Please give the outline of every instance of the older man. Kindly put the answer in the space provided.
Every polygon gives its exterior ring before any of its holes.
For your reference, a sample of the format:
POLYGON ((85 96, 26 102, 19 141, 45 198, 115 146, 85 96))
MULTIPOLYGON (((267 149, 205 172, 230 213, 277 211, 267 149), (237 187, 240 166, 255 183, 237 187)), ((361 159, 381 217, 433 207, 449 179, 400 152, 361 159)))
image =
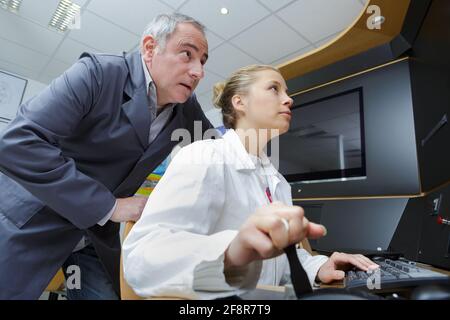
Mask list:
POLYGON ((20 106, 17 116, 0 137, 0 299, 37 299, 58 269, 63 265, 67 274, 77 269, 68 269, 73 265, 80 268, 81 286, 69 291, 69 299, 117 299, 119 294, 119 259, 120 255, 119 222, 139 219, 147 198, 133 196, 147 176, 171 151, 178 142, 171 139, 172 132, 179 128, 188 129, 193 137, 194 121, 202 121, 204 130, 212 127, 202 111, 193 93, 204 73, 204 65, 208 57, 208 47, 203 26, 192 18, 182 15, 160 15, 149 25, 142 38, 140 51, 122 55, 84 54, 74 65, 37 96, 20 106))

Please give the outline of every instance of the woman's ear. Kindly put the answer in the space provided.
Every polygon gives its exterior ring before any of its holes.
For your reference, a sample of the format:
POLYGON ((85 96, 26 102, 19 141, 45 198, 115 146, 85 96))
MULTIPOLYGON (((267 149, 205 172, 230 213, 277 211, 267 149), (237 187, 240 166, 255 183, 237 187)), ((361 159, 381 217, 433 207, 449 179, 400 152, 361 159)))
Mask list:
POLYGON ((245 114, 246 106, 245 100, 242 96, 238 95, 234 95, 231 100, 233 106, 235 110, 239 113, 245 114))

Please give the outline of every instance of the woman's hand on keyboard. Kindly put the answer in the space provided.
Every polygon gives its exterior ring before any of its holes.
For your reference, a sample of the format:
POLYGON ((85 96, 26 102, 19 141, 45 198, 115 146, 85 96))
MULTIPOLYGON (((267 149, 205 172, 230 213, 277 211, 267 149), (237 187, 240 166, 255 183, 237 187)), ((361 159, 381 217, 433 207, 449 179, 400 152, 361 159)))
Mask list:
POLYGON ((345 276, 344 270, 347 270, 353 267, 356 267, 364 271, 368 271, 370 269, 375 269, 379 267, 378 265, 366 257, 360 254, 348 254, 344 253, 334 252, 330 257, 320 268, 318 272, 317 277, 322 283, 329 283, 338 280, 342 280, 345 276))

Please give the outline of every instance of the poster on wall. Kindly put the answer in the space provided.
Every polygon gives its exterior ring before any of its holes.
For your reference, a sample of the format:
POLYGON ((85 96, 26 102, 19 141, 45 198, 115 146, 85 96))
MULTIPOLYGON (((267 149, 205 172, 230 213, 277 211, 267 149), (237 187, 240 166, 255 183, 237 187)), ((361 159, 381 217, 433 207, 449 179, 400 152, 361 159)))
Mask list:
POLYGON ((10 121, 15 117, 17 110, 22 101, 25 90, 27 84, 27 80, 5 72, 0 70, 0 131, 5 128, 10 121))

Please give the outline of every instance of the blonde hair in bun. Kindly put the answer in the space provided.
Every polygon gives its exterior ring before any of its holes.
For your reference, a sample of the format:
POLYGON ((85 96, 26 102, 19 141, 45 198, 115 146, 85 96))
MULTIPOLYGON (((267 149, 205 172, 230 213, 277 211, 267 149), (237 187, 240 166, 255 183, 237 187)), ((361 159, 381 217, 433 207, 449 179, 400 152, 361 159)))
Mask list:
POLYGON ((215 84, 213 90, 213 102, 214 106, 220 109, 222 108, 220 102, 226 83, 227 82, 223 81, 215 84))

